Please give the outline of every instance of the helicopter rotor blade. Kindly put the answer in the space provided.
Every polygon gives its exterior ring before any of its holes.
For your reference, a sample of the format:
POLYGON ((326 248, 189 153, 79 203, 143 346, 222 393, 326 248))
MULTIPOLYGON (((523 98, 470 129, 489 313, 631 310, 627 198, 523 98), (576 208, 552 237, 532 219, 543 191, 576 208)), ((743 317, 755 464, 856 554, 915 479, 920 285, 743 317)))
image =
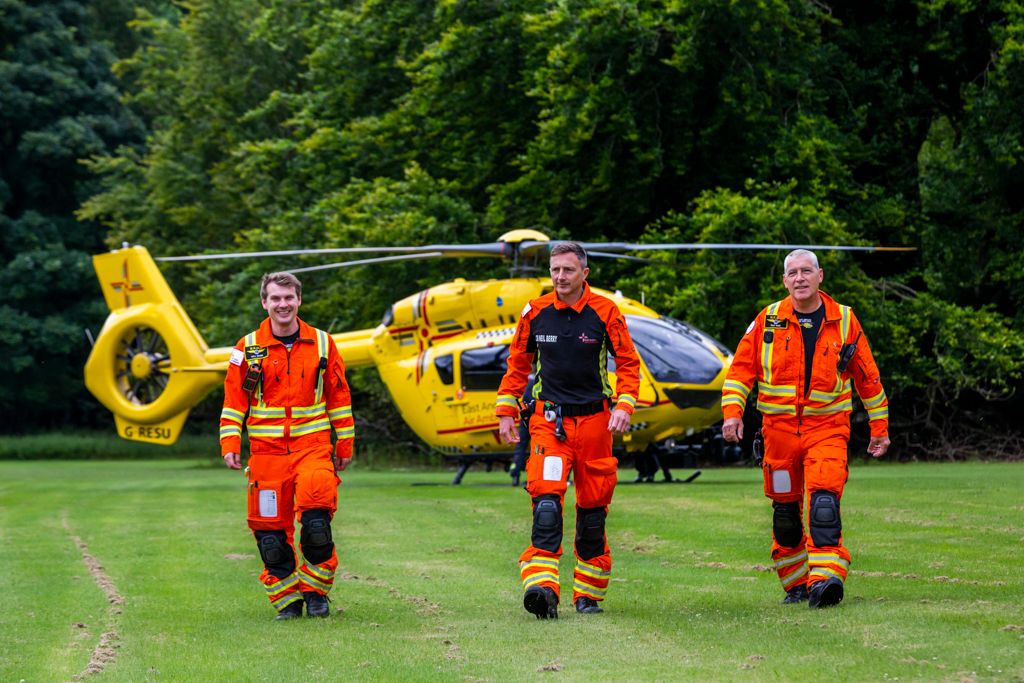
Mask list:
POLYGON ((400 247, 377 246, 363 247, 304 249, 226 253, 221 253, 155 257, 157 261, 177 262, 266 257, 305 255, 390 253, 411 255, 429 253, 435 255, 464 257, 475 256, 502 256, 507 252, 503 243, 482 243, 470 245, 435 245, 400 247))
POLYGON ((899 247, 848 245, 823 245, 777 244, 723 243, 678 243, 648 244, 617 242, 606 242, 604 243, 580 243, 587 251, 596 250, 608 252, 639 251, 668 250, 786 250, 803 249, 823 251, 861 251, 865 252, 888 251, 916 251, 915 247, 899 247))
POLYGON ((592 251, 588 250, 587 253, 588 257, 597 257, 631 261, 635 262, 648 263, 653 262, 649 259, 623 254, 618 254, 600 251, 592 251))
POLYGON ((286 269, 291 273, 299 273, 342 268, 360 265, 427 259, 446 256, 448 254, 438 251, 414 254, 406 254, 348 261, 338 262, 307 267, 291 269, 286 269))

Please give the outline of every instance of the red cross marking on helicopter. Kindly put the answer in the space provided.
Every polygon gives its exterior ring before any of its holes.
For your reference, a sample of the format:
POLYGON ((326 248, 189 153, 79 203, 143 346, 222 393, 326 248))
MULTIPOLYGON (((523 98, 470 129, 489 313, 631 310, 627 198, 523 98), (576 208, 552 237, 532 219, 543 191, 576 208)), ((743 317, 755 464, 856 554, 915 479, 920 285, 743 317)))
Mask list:
POLYGON ((126 258, 122 267, 123 279, 122 281, 110 283, 114 291, 123 293, 125 301, 125 308, 131 305, 129 292, 139 291, 143 291, 144 287, 137 281, 131 280, 129 273, 128 262, 126 258))

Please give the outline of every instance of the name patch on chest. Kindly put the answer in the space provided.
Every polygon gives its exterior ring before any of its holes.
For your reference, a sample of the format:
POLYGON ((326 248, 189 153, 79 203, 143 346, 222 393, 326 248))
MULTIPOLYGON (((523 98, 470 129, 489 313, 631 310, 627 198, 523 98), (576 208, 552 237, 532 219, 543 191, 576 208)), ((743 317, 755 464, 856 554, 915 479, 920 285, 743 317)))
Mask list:
POLYGON ((534 336, 537 343, 557 343, 558 339, 557 335, 552 335, 538 334, 534 336))
POLYGON ((246 360, 254 360, 266 358, 268 355, 268 348, 257 345, 245 346, 245 356, 246 360))
POLYGON ((774 315, 766 315, 765 320, 765 329, 783 329, 787 328, 788 322, 786 319, 781 319, 774 315))

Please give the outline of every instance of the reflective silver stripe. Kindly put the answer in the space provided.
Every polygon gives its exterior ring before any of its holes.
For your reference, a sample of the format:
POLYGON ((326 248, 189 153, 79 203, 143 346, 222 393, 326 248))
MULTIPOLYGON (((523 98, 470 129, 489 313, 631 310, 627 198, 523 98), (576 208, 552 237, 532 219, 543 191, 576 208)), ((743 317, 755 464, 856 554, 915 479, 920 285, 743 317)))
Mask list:
POLYGON ((558 565, 559 563, 557 559, 551 558, 533 558, 533 559, 526 561, 520 563, 520 569, 522 570, 534 565, 538 565, 553 568, 557 571, 558 565))
POLYGON ((227 425, 229 426, 222 426, 219 431, 220 440, 222 439, 236 436, 240 438, 242 429, 241 426, 227 425))
POLYGON ((508 395, 498 395, 496 403, 499 406, 505 405, 513 407, 518 409, 518 401, 516 397, 508 395))
POLYGON ((327 380, 325 379, 326 369, 321 370, 319 365, 320 359, 326 359, 329 355, 329 337, 326 332, 318 328, 315 329, 316 345, 316 353, 318 360, 317 370, 318 374, 314 400, 319 403, 323 395, 324 386, 327 380))
POLYGON ((746 399, 733 395, 729 395, 722 398, 721 404, 724 409, 728 405, 735 405, 741 408, 744 408, 746 403, 746 399))
POLYGON ((826 392, 816 390, 812 390, 808 397, 811 400, 825 403, 829 403, 850 396, 851 392, 847 381, 838 391, 826 392))
POLYGON ((252 406, 250 410, 250 418, 263 419, 280 419, 286 417, 286 409, 284 408, 260 406, 252 406))
POLYGON ((623 394, 618 397, 618 403, 624 403, 628 405, 634 409, 636 405, 636 398, 632 397, 633 396, 623 394))
POLYGON ((559 579, 557 573, 549 572, 540 572, 538 573, 532 574, 527 577, 524 577, 522 584, 524 589, 527 589, 542 582, 547 581, 558 583, 559 579))
POLYGON ((874 408, 878 406, 886 399, 886 395, 883 389, 878 394, 873 397, 867 398, 861 398, 865 408, 868 409, 874 408))
POLYGON ((883 419, 887 419, 889 415, 888 406, 883 406, 878 408, 874 408, 867 411, 870 420, 883 419))
POLYGON ((324 413, 326 405, 323 401, 311 406, 292 407, 291 414, 293 418, 318 416, 323 413, 324 413))
POLYGON ((810 570, 810 576, 815 577, 833 577, 838 578, 841 580, 844 578, 842 574, 823 567, 815 567, 810 570))
POLYGON ((354 434, 355 430, 354 426, 349 426, 337 430, 337 435, 339 439, 347 439, 354 438, 354 434))
POLYGON ((746 399, 750 392, 751 388, 735 380, 726 380, 723 384, 723 391, 726 391, 738 393, 743 399, 746 399))
POLYGON ((760 382, 758 383, 758 390, 760 395, 794 397, 796 396, 796 387, 793 385, 776 385, 760 382))
POLYGON ((796 410, 795 406, 778 405, 764 402, 759 399, 757 405, 757 409, 763 413, 776 414, 796 414, 796 410))
POLYGON ((611 572, 591 564, 589 564, 581 560, 578 560, 576 566, 576 571, 596 579, 603 579, 610 576, 611 572))
POLYGON ((852 411, 852 397, 845 400, 826 407, 805 407, 803 411, 805 415, 822 415, 833 414, 852 411))
MULTIPOLYGON (((772 380, 772 370, 771 365, 773 354, 773 350, 774 344, 766 344, 762 342, 762 367, 764 384, 771 386, 772 380)), ((780 301, 774 303, 768 307, 765 314, 765 318, 770 315, 775 315, 779 308, 782 302, 780 301)))
POLYGON ((267 437, 284 436, 284 426, 255 426, 250 424, 247 428, 250 435, 251 436, 267 437))
POLYGON ((793 556, 781 558, 775 562, 773 567, 777 569, 795 564, 802 563, 806 561, 808 557, 807 551, 803 551, 793 556))
POLYGON ((810 562, 816 564, 829 563, 836 564, 845 568, 849 568, 849 562, 840 556, 833 554, 811 553, 808 557, 810 562))
POLYGON ((798 571, 784 577, 780 577, 780 581, 782 581, 783 587, 787 590, 797 584, 800 580, 808 574, 808 568, 805 566, 798 571))
POLYGON ((298 585, 298 575, 294 571, 292 574, 272 584, 264 584, 265 591, 267 592, 268 596, 272 596, 281 592, 294 587, 298 585))
POLYGON ((328 411, 328 416, 332 421, 352 416, 352 410, 351 406, 343 406, 328 411))
POLYGON ((846 344, 849 335, 850 321, 850 306, 840 305, 841 313, 841 332, 843 343, 846 344))
POLYGON ((606 594, 606 589, 602 589, 592 585, 583 583, 577 580, 578 581, 574 581, 573 588, 577 592, 586 594, 596 599, 603 599, 606 594))
POLYGON ((221 415, 221 419, 236 422, 242 425, 245 415, 241 412, 227 407, 223 407, 221 415))
POLYGON ((325 418, 311 422, 291 427, 291 436, 299 436, 330 429, 330 424, 326 417, 325 418))

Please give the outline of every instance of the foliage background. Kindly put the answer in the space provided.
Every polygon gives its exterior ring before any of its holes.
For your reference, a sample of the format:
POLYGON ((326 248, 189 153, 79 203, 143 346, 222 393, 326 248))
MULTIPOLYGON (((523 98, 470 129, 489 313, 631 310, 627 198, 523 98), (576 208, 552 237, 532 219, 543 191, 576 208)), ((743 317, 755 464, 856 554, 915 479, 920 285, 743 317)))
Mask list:
MULTIPOLYGON (((106 419, 80 388, 85 349, 76 342, 79 327, 99 328, 103 318, 86 255, 127 240, 164 255, 213 250, 490 241, 511 227, 537 226, 555 236, 600 240, 886 244, 917 247, 911 255, 821 253, 828 291, 854 306, 867 328, 892 401, 892 433, 904 458, 1021 452, 1015 424, 1024 359, 1021 215, 1024 192, 1024 10, 1020 1, 974 0, 838 3, 773 0, 521 0, 357 1, 209 0, 96 3, 1 1, 0 280, 8 293, 2 311, 13 324, 1 343, 11 369, 0 388, 0 408, 23 415, 17 430, 103 423, 106 419)), ((662 313, 684 318, 733 346, 758 308, 782 296, 780 253, 696 251, 662 255, 640 270, 600 262, 590 279, 645 299, 662 313)), ((451 264, 412 263, 308 276, 304 317, 337 330, 375 325, 399 281, 411 292, 450 277, 451 264)), ((170 281, 211 345, 230 344, 259 317, 255 275, 280 263, 257 262, 243 266, 180 266, 167 270, 170 281)), ((373 373, 367 373, 358 399, 384 439, 397 419, 373 373)), ((458 265, 463 276, 500 275, 501 267, 470 261, 458 265)))

